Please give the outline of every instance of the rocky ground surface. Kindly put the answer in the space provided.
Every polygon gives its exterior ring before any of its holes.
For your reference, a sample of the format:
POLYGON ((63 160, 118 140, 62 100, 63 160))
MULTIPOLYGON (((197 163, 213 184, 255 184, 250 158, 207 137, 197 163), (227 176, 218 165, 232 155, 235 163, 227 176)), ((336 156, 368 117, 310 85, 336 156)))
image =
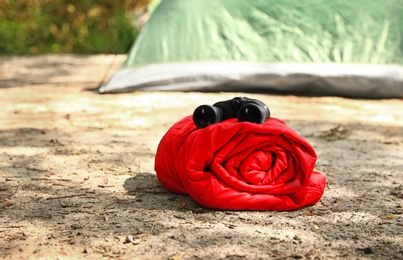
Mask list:
POLYGON ((319 155, 316 168, 327 176, 328 184, 322 200, 314 206, 288 212, 221 211, 202 208, 186 196, 175 195, 167 191, 159 184, 153 168, 154 158, 159 141, 171 125, 183 117, 193 113, 195 106, 246 95, 245 93, 202 93, 146 92, 112 95, 99 95, 90 90, 118 67, 125 56, 66 56, 0 57, 0 258, 7 259, 305 259, 403 259, 403 100, 356 100, 333 97, 306 97, 246 94, 268 103, 274 117, 282 119, 311 143, 319 155))

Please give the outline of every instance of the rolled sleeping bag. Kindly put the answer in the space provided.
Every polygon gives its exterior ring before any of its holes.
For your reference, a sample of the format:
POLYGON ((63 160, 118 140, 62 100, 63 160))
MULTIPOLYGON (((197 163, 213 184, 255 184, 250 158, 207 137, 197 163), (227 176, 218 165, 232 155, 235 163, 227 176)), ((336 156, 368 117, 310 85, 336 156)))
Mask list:
POLYGON ((207 208, 226 210, 259 210, 282 211, 293 210, 317 203, 323 195, 326 183, 326 179, 324 175, 314 170, 317 156, 313 148, 305 139, 279 119, 269 118, 264 124, 258 124, 247 122, 239 122, 234 118, 202 128, 197 128, 193 121, 191 116, 187 116, 172 126, 160 141, 155 158, 155 169, 158 179, 165 188, 174 193, 188 195, 196 202, 207 208))

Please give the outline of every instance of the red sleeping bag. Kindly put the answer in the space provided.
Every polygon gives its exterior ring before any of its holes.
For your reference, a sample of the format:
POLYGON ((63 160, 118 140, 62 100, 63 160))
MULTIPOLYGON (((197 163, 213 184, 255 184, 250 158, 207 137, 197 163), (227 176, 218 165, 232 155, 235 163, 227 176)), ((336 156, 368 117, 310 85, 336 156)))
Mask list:
POLYGON ((270 118, 263 124, 258 124, 246 122, 239 122, 235 119, 231 119, 202 128, 197 128, 192 120, 192 116, 188 116, 173 125, 161 140, 157 152, 155 160, 155 168, 159 181, 171 192, 190 195, 193 200, 207 208, 230 210, 275 210, 279 211, 292 210, 317 203, 323 195, 326 182, 325 176, 318 172, 313 170, 317 157, 315 152, 311 145, 303 138, 279 119, 270 118))

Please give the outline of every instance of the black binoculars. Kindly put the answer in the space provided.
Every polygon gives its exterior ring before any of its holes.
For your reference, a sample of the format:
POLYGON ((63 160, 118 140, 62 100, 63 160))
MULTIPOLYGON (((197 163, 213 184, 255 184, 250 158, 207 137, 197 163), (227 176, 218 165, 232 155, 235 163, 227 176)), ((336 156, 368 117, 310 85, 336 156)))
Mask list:
POLYGON ((202 105, 196 108, 193 114, 193 120, 196 126, 200 128, 204 128, 212 124, 217 123, 230 118, 237 118, 239 122, 250 122, 260 124, 264 123, 270 116, 270 112, 269 109, 262 101, 245 97, 236 97, 232 99, 215 103, 213 106, 206 105, 202 105))

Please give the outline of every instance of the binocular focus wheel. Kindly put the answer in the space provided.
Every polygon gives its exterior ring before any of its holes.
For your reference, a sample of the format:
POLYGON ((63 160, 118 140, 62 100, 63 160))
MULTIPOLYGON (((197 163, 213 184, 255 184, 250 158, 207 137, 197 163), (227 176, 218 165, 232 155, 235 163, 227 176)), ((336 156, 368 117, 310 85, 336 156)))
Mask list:
POLYGON ((212 106, 206 105, 202 105, 198 107, 197 107, 193 114, 193 120, 195 124, 198 128, 204 128, 210 125, 211 124, 217 123, 222 121, 223 117, 223 112, 219 108, 212 106))
POLYGON ((239 112, 237 116, 239 122, 250 122, 259 124, 263 124, 270 116, 270 112, 266 106, 264 107, 253 104, 244 104, 239 110, 239 112))

